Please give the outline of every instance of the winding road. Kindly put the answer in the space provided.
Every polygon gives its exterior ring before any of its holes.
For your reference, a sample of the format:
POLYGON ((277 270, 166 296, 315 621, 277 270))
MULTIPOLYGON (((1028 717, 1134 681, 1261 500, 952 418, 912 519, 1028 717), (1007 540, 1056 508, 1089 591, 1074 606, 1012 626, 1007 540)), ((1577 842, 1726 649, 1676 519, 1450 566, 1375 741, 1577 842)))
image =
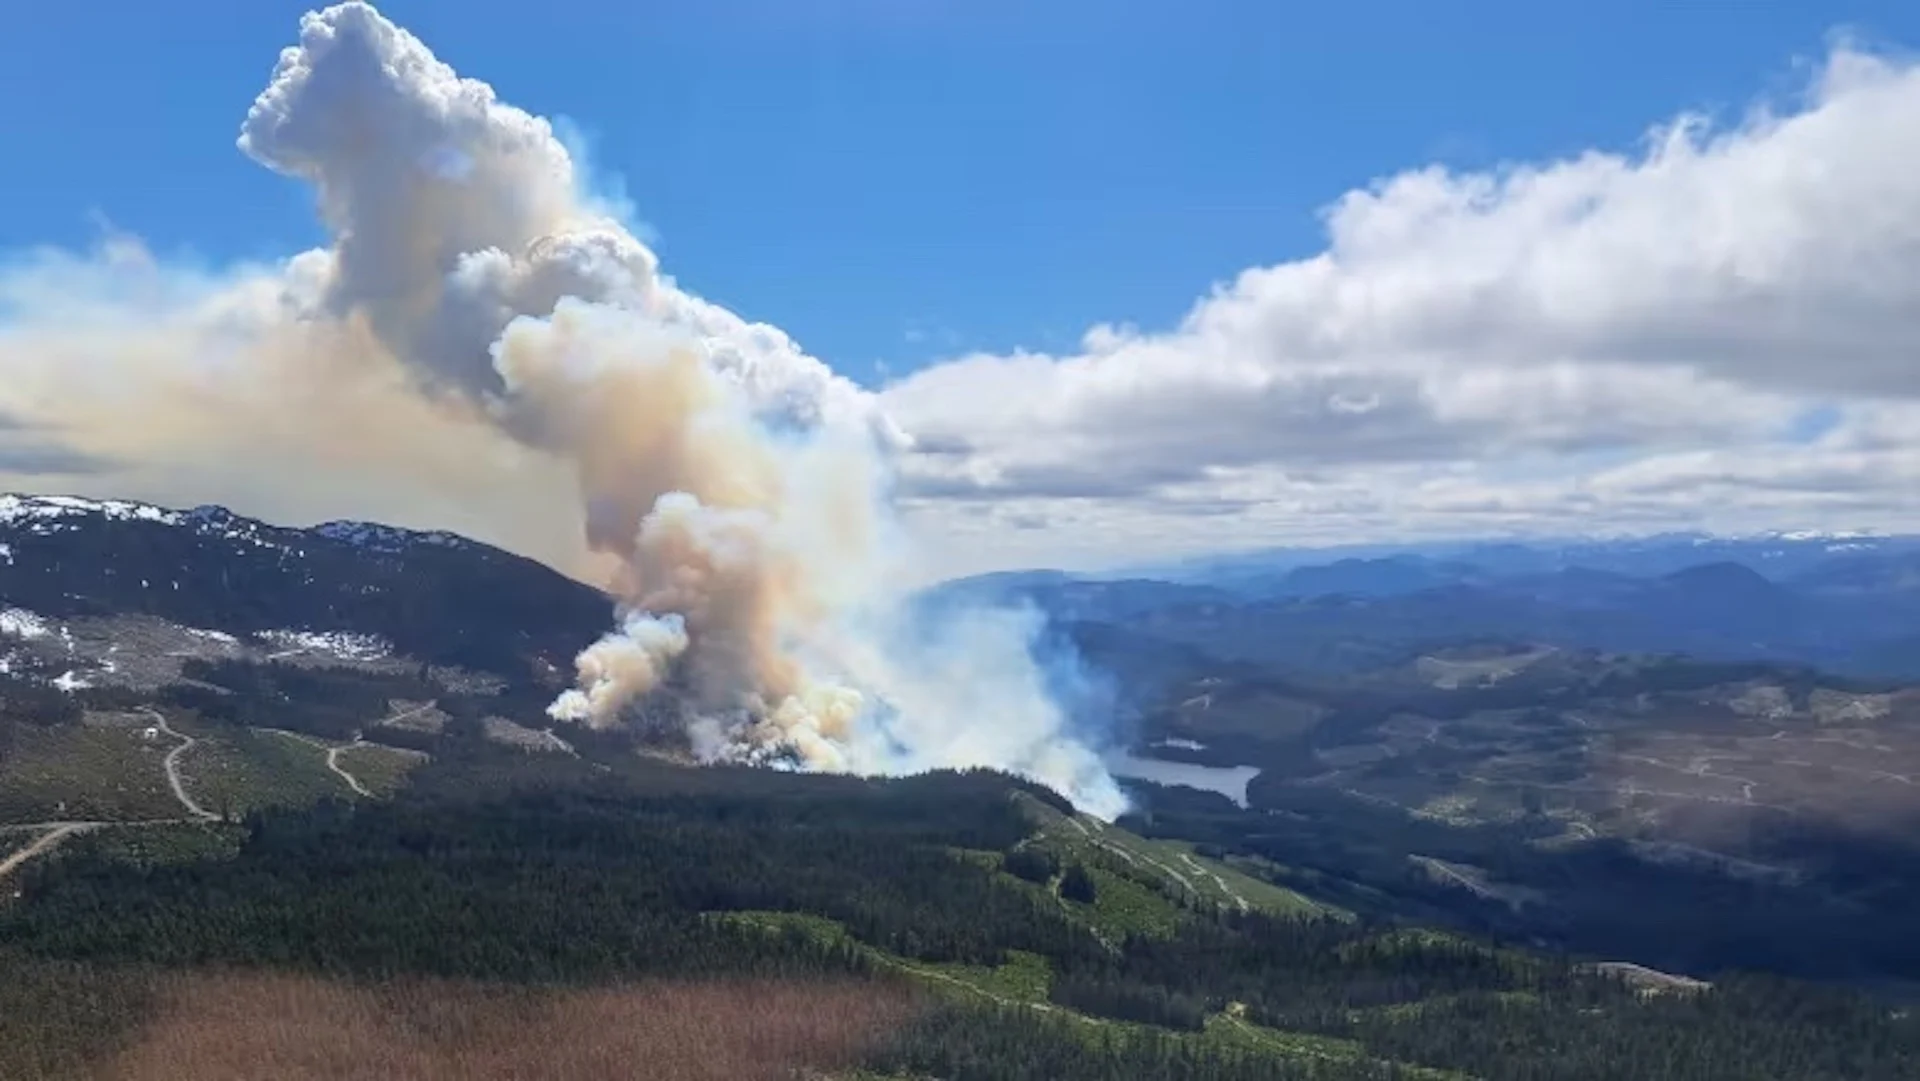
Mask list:
POLYGON ((157 711, 143 706, 139 711, 153 720, 156 728, 170 737, 182 741, 167 754, 163 762, 167 779, 174 795, 191 816, 201 820, 210 821, 219 820, 220 816, 204 808, 188 793, 179 770, 179 761, 183 754, 199 742, 196 738, 185 735, 170 727, 165 717, 157 711))
MULTIPOLYGON (((341 764, 339 756, 343 752, 360 746, 375 746, 364 739, 360 732, 355 732, 351 741, 345 744, 333 745, 312 736, 284 729, 262 729, 296 740, 325 751, 327 768, 343 780, 356 795, 367 798, 377 798, 375 794, 341 764)), ((429 701, 423 704, 380 719, 376 724, 386 725, 403 721, 434 708, 438 702, 429 701)), ((420 754, 397 748, 385 748, 403 753, 420 754)))
POLYGON ((346 745, 329 748, 326 755, 326 763, 329 769, 347 783, 354 793, 362 797, 373 798, 375 794, 363 785, 357 778, 340 764, 339 757, 341 752, 355 746, 360 746, 364 742, 357 738, 354 742, 346 745))
POLYGON ((375 794, 341 765, 339 759, 340 752, 366 744, 357 732, 351 742, 339 745, 331 745, 317 738, 293 731, 276 729, 262 729, 325 751, 325 762, 328 769, 342 779, 356 795, 372 798, 375 794))
POLYGON ((189 815, 186 819, 152 819, 121 822, 101 820, 85 821, 61 821, 0 826, 0 832, 16 832, 44 828, 46 833, 24 848, 0 860, 0 879, 76 834, 110 826, 155 826, 194 821, 216 821, 221 818, 200 805, 187 790, 179 769, 179 759, 199 741, 172 728, 162 713, 142 706, 137 711, 151 720, 158 731, 180 742, 163 758, 164 771, 172 793, 189 815))

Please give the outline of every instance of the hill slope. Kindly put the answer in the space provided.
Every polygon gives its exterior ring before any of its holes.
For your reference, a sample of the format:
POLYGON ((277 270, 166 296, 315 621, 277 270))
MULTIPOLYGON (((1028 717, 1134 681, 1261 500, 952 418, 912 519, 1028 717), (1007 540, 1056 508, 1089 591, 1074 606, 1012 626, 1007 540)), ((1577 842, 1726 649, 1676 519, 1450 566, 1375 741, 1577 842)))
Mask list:
POLYGON ((607 624, 611 604, 600 592, 528 559, 447 533, 420 533, 365 523, 335 522, 308 529, 279 528, 210 506, 180 512, 137 503, 56 497, 0 496, 0 601, 53 621, 142 614, 185 627, 245 636, 267 632, 350 633, 379 639, 399 653, 418 660, 518 673, 533 659, 563 666, 607 624))
MULTIPOLYGON (((348 1017, 324 1030, 298 1024, 294 1009, 328 1009, 351 992, 353 1017, 410 1002, 419 1054, 490 1044, 468 1028, 527 995, 656 986, 714 999, 714 1014, 730 1017, 740 994, 796 1009, 810 991, 865 1017, 879 998, 890 1021, 743 1074, 1021 1081, 1459 1078, 1653 1079, 1831 1079, 1902 1075, 1920 1063, 1920 1033, 1858 997, 1737 979, 1653 997, 1582 965, 1447 935, 1241 903, 1237 873, 1116 831, 1094 837, 1042 792, 993 774, 941 774, 888 782, 735 769, 687 770, 631 758, 608 768, 551 756, 538 776, 514 767, 508 751, 442 755, 397 801, 259 815, 233 851, 136 865, 89 833, 32 866, 18 901, 0 905, 0 960, 11 974, 0 1013, 0 1073, 55 1077, 20 1065, 62 1056, 69 1075, 132 1077, 94 1067, 122 1048, 149 1062, 158 1047, 192 1045, 180 1011, 208 1001, 221 970, 294 971, 303 991, 266 981, 219 1009, 225 1031, 274 1034, 225 1046, 233 1077, 277 1059, 374 1064, 319 1051, 369 1023, 348 1017), (1178 885, 1189 871, 1226 883, 1212 901, 1178 885), (58 1021, 78 1001, 92 1002, 92 1025, 78 1030, 58 1021)), ((554 1040, 546 1008, 519 1012, 523 1039, 554 1040)), ((754 1043, 773 1030, 730 1020, 716 1037, 754 1043)), ((361 1054, 400 1055, 392 1032, 354 1044, 361 1054)), ((575 1028, 571 1040, 599 1046, 611 1033, 575 1028)), ((683 1064, 668 1077, 711 1077, 683 1064)))

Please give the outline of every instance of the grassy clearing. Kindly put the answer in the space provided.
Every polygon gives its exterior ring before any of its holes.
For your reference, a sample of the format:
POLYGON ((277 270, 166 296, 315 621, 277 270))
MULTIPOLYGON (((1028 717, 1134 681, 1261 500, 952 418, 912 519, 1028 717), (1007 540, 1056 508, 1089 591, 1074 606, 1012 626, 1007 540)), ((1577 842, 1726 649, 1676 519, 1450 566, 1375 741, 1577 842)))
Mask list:
POLYGON ((352 798, 351 788, 327 767, 325 748, 282 733, 204 726, 185 727, 175 726, 201 741, 183 755, 179 766, 188 788, 198 802, 213 812, 237 815, 268 806, 308 806, 325 798, 352 798))
POLYGON ((1250 907, 1276 914, 1303 918, 1322 917, 1350 919, 1351 914, 1313 900, 1301 894, 1249 873, 1233 862, 1212 860, 1195 855, 1193 859, 1219 876, 1234 895, 1245 900, 1250 907))
POLYGON ((163 758, 175 743, 162 737, 148 742, 141 727, 130 724, 84 723, 45 728, 17 723, 12 729, 12 747, 0 765, 0 822, 20 823, 56 820, 130 820, 177 817, 182 813, 165 780, 163 758))
MULTIPOLYGON (((1044 956, 1009 950, 1006 962, 994 967, 912 961, 855 941, 839 922, 815 916, 780 912, 715 913, 713 918, 775 934, 795 933, 826 943, 850 942, 879 964, 912 977, 934 993, 988 1001, 1003 1006, 1027 1006, 1078 1025, 1089 1039, 1124 1039, 1150 1032, 1161 1037, 1172 1037, 1199 1050, 1235 1050, 1296 1060, 1353 1061, 1369 1057, 1355 1041, 1261 1027, 1246 1020, 1237 1004, 1208 1019, 1202 1032, 1184 1035, 1139 1024, 1095 1017, 1052 1004, 1049 999, 1053 973, 1044 956)), ((1458 1075, 1402 1065, 1403 1077, 1420 1081, 1466 1081, 1458 1075)), ((835 1076, 838 1081, 889 1081, 882 1075, 858 1073, 835 1076)))
MULTIPOLYGON (((1368 1055, 1360 1044, 1354 1041, 1305 1033, 1284 1031, 1253 1024, 1242 1016, 1237 1004, 1230 1004, 1227 1010, 1208 1018, 1202 1040, 1217 1048, 1229 1048, 1299 1060, 1315 1060, 1323 1062, 1350 1062, 1370 1060, 1385 1069, 1387 1064, 1368 1055)), ((1470 1076, 1451 1071, 1394 1062, 1394 1077, 1414 1081, 1473 1081, 1470 1076)))
POLYGON ((1302 872, 1260 857, 1234 854, 1217 861, 1223 877, 1237 889, 1242 890, 1250 903, 1272 912, 1285 913, 1291 911, 1300 915, 1349 920, 1355 918, 1352 912, 1324 902, 1314 900, 1296 891, 1275 884, 1273 878, 1290 872, 1305 877, 1318 877, 1312 872, 1302 872))
POLYGON ((1364 1057, 1364 1050, 1357 1042, 1305 1033, 1289 1032, 1264 1027, 1245 1020, 1237 1004, 1230 1004, 1227 1010, 1209 1017, 1204 1030, 1206 1041, 1216 1046, 1277 1054, 1287 1057, 1339 1061, 1354 1061, 1364 1057))
POLYGON ((1095 901, 1091 904, 1063 901, 1106 939, 1116 941, 1130 934, 1164 937, 1173 934, 1183 917, 1182 911, 1160 892, 1096 865, 1089 865, 1088 871, 1095 884, 1095 901))
MULTIPOLYGON (((1264 881, 1226 863, 1200 856, 1189 843, 1146 839, 1087 816, 1067 816, 1035 800, 1022 798, 1023 806, 1039 827, 1033 842, 1069 862, 1083 862, 1094 868, 1104 867, 1115 876, 1153 885, 1165 897, 1219 907, 1258 909, 1285 916, 1339 916, 1344 915, 1292 891, 1264 881)), ((1114 913, 1121 920, 1147 919, 1150 924, 1163 926, 1161 914, 1147 915, 1136 897, 1125 912, 1114 913)))
POLYGON ((1095 901, 1090 904, 1059 897, 1057 874, 1053 883, 1037 884, 1000 870, 1005 858, 998 852, 952 849, 954 857, 996 872, 995 879, 1003 886, 1061 906, 1073 918, 1094 930, 1106 941, 1113 944, 1131 934, 1167 937, 1174 931, 1183 916, 1182 911, 1159 890, 1100 866, 1101 856, 1090 848, 1067 852, 1050 845, 1043 845, 1074 862, 1081 862, 1095 882, 1095 901))
MULTIPOLYGON (((813 942, 830 945, 854 941, 843 925, 837 921, 828 918, 802 913, 767 911, 735 911, 711 914, 711 918, 726 924, 760 931, 769 934, 798 934, 813 942)), ((884 952, 861 945, 861 949, 879 957, 887 956, 884 952)))
POLYGON ((424 756, 378 745, 362 743, 341 749, 335 756, 339 766, 355 777, 365 787, 377 796, 386 797, 395 793, 404 785, 409 772, 426 761, 424 756))
POLYGON ((957 989, 1010 1004, 1045 1003, 1052 983, 1051 967, 1044 957, 1018 950, 1007 951, 1007 960, 999 966, 987 966, 913 961, 855 940, 840 922, 809 914, 762 911, 714 913, 711 918, 737 926, 752 928, 768 934, 796 934, 818 943, 832 945, 850 943, 878 965, 912 975, 935 991, 948 992, 957 989))
POLYGON ((1191 891, 1204 901, 1220 907, 1246 907, 1261 909, 1280 915, 1306 917, 1327 914, 1324 907, 1295 892, 1252 877, 1225 863, 1199 856, 1190 843, 1165 840, 1149 840, 1120 829, 1102 827, 1101 840, 1114 848, 1128 852, 1138 861, 1169 876, 1177 873, 1176 885, 1191 891))
POLYGON ((894 957, 893 962, 907 972, 941 981, 962 985, 994 999, 1015 1003, 1045 1003, 1049 997, 1052 981, 1051 967, 1044 957, 1018 950, 1008 950, 1005 963, 994 967, 950 963, 938 964, 904 961, 894 957))
POLYGON ((243 827, 233 824, 210 822, 184 822, 179 824, 104 829, 92 832, 72 843, 77 851, 82 849, 109 859, 145 867, 167 864, 189 863, 205 859, 224 859, 237 855, 245 835, 243 827))

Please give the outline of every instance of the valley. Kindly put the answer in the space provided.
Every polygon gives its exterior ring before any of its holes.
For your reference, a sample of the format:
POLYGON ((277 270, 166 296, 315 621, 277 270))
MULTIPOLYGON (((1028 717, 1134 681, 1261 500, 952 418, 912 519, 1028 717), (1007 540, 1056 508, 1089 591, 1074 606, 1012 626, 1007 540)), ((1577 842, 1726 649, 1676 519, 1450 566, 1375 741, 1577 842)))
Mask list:
MULTIPOLYGON (((610 1019, 709 1003, 671 1031, 749 1042, 759 1057, 723 1060, 739 1077, 908 1078, 1604 1078, 1654 1030, 1728 1063, 1727 1078, 1853 1077, 1833 1028, 1792 1022, 1812 995, 1872 1031, 1887 1070, 1920 1056, 1920 1036, 1850 988, 1897 989, 1910 971, 1897 929, 1918 876, 1902 853, 1920 742, 1920 694, 1898 681, 1836 677, 1798 666, 1475 639, 1305 675, 1150 637, 1162 595, 1130 586, 1129 623, 1058 617, 1133 728, 1108 757, 1135 801, 1116 824, 1078 813, 1048 789, 986 770, 873 779, 691 764, 677 724, 600 731, 547 717, 570 656, 606 619, 597 603, 539 633, 427 614, 439 591, 487 579, 499 560, 469 541, 333 528, 319 534, 122 504, 94 514, 70 502, 28 523, 0 577, 0 962, 19 975, 0 1014, 0 1075, 38 1078, 162 1076, 183 1061, 294 1062, 275 1076, 327 1078, 372 1062, 430 1077, 513 1062, 531 1046, 589 1077, 618 1056, 681 1054, 665 1029, 636 1044, 566 1026, 570 1010, 610 1019), (160 592, 89 574, 74 552, 131 567, 152 547, 172 552, 183 580, 216 581, 261 549, 231 537, 273 537, 279 594, 160 592), (463 1037, 503 1010, 522 1021, 527 1047, 463 1037), (428 994, 433 1015, 396 1024, 378 1003, 428 994), (1746 976, 1754 968, 1826 980, 1825 989, 1746 976), (784 1003, 785 1028, 753 1021, 751 1003, 784 1003), (102 1022, 82 1032, 62 1020, 77 1000, 102 1022), (1559 1048, 1549 1066, 1499 1034, 1559 1048), (330 553, 326 545, 380 536, 374 551, 330 553), (322 1030, 289 1022, 294 1013, 332 1018, 322 1030), (442 583, 422 593, 417 559, 442 583)), ((578 583, 520 566, 516 606, 566 608, 578 583)), ((1080 584, 1076 604, 1099 607, 1098 584, 1080 584)))

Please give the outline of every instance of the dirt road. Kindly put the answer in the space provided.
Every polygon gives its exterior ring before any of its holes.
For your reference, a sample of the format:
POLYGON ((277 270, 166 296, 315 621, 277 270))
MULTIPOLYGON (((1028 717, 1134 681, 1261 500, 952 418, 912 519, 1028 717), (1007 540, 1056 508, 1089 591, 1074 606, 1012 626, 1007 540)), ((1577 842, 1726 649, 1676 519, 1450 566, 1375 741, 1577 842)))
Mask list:
POLYGON ((140 711, 154 721, 155 726, 164 734, 181 742, 167 754, 163 763, 168 782, 176 798, 191 816, 203 820, 218 820, 220 816, 209 811, 195 801, 186 788, 179 770, 179 760, 185 752, 198 743, 197 739, 185 735, 170 727, 165 717, 159 711, 143 707, 140 711))
POLYGON ((56 825, 30 845, 0 861, 0 878, 4 878, 18 867, 54 847, 72 835, 99 827, 100 823, 84 822, 69 822, 56 825))

